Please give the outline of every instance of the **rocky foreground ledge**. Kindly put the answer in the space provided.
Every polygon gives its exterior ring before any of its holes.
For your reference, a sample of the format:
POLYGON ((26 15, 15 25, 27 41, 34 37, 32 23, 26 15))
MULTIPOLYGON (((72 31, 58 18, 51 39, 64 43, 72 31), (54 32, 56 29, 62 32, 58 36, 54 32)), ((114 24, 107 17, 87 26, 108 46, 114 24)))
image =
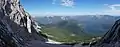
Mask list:
POLYGON ((120 47, 120 20, 116 21, 116 22, 113 26, 106 34, 102 39, 93 45, 85 44, 84 46, 80 44, 69 45, 65 45, 49 44, 45 43, 46 40, 47 42, 47 38, 43 37, 44 36, 39 34, 40 30, 39 31, 40 27, 38 25, 31 17, 27 12, 25 12, 24 8, 20 5, 20 1, 18 0, 0 0, 0 47, 120 47))

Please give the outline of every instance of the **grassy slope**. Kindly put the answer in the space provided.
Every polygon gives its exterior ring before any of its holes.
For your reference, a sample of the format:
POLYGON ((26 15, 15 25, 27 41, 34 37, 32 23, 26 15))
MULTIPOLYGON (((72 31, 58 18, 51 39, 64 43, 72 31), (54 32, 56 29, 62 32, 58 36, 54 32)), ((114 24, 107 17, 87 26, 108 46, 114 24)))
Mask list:
POLYGON ((43 34, 46 33, 49 35, 55 36, 53 37, 48 37, 51 39, 61 42, 66 42, 71 43, 83 41, 87 41, 93 37, 82 32, 81 31, 79 35, 71 36, 72 33, 73 35, 73 33, 65 29, 63 29, 55 27, 50 27, 52 28, 42 28, 43 33, 42 31, 43 34))

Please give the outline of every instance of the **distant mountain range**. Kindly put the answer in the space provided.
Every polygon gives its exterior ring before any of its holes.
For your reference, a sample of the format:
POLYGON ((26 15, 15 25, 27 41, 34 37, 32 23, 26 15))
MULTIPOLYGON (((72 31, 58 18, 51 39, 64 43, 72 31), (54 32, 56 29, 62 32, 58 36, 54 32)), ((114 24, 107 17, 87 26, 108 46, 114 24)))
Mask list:
POLYGON ((84 32, 94 35, 99 35, 97 36, 101 35, 104 35, 112 26, 116 20, 120 18, 120 16, 116 16, 104 15, 79 15, 77 16, 51 16, 39 17, 35 17, 36 21, 41 24, 55 24, 61 21, 66 20, 73 20, 77 21, 81 26, 82 24, 83 29, 84 27, 84 32))

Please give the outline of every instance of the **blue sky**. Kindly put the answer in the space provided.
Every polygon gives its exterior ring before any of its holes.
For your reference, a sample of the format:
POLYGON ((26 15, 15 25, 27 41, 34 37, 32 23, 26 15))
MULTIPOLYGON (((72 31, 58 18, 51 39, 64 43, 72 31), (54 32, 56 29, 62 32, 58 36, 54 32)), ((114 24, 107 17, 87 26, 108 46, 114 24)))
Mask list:
POLYGON ((27 12, 28 12, 33 15, 42 15, 40 16, 45 15, 93 15, 98 14, 105 15, 103 14, 112 15, 120 15, 120 0, 20 0, 21 2, 21 3, 27 12))

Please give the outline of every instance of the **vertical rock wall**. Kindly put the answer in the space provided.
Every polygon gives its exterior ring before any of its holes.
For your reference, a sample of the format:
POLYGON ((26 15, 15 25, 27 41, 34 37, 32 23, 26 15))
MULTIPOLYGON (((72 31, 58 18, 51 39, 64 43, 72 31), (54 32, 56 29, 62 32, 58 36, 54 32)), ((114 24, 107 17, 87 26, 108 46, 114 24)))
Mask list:
POLYGON ((32 40, 36 40, 45 41, 45 40, 40 34, 39 36, 40 28, 37 24, 31 17, 26 11, 25 13, 25 11, 21 5, 20 6, 20 1, 18 0, 0 0, 0 20, 5 26, 10 33, 16 36, 18 37, 16 38, 23 40, 21 41, 26 42, 32 40))

